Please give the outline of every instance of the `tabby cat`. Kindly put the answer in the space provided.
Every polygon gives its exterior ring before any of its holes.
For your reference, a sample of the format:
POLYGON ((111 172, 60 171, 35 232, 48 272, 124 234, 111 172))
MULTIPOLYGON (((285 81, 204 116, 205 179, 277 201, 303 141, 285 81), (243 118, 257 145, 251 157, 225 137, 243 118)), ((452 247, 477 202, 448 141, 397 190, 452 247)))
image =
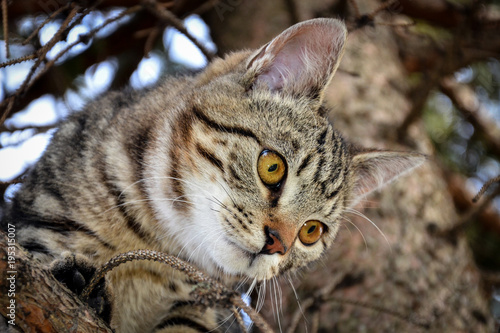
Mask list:
MULTIPOLYGON (((334 19, 314 19, 294 25, 256 51, 237 52, 214 61, 199 75, 170 79, 149 90, 138 92, 127 91, 110 93, 64 122, 54 136, 46 151, 13 199, 3 222, 16 223, 18 241, 45 265, 73 254, 85 259, 90 266, 98 267, 117 254, 136 249, 152 249, 172 254, 189 261, 212 276, 228 283, 243 279, 259 282, 305 266, 321 257, 333 242, 343 213, 368 193, 425 160, 421 154, 361 149, 346 142, 327 120, 322 102, 324 91, 338 67, 346 39, 346 29, 341 21, 334 19)), ((196 332, 217 329, 221 319, 216 310, 193 307, 189 296, 194 284, 182 274, 157 263, 133 262, 121 266, 106 277, 106 289, 110 297, 111 313, 110 325, 118 332, 196 332)))

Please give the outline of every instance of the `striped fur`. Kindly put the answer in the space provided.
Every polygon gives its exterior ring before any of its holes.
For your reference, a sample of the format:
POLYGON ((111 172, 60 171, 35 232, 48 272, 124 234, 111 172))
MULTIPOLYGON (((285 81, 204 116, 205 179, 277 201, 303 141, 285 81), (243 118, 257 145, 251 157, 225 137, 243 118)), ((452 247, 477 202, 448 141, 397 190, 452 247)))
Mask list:
MULTIPOLYGON (((421 161, 420 155, 371 151, 368 155, 350 146, 328 122, 321 107, 323 91, 337 68, 342 52, 346 34, 343 23, 332 19, 316 19, 291 27, 260 50, 235 53, 214 61, 205 71, 196 76, 168 80, 148 91, 110 93, 63 123, 44 154, 13 200, 5 220, 17 224, 19 241, 46 265, 67 251, 85 256, 93 266, 99 266, 118 253, 145 248, 177 255, 227 283, 243 278, 261 281, 304 266, 318 259, 332 243, 339 227, 339 219, 354 192, 360 196, 421 161), (259 156, 264 149, 275 151, 285 159, 286 177, 278 188, 270 188, 261 182, 256 167, 259 156), (309 220, 319 220, 326 226, 322 239, 309 247, 296 237, 302 225, 309 220), (280 238, 290 240, 284 254, 263 251, 269 242, 268 228, 278 229, 280 238), (384 156, 384 169, 376 163, 379 156, 384 156)), ((182 274, 155 263, 138 262, 123 265, 108 275, 106 283, 112 299, 111 326, 118 332, 179 332, 212 330, 219 326, 217 310, 192 307, 189 294, 193 286, 182 274)))

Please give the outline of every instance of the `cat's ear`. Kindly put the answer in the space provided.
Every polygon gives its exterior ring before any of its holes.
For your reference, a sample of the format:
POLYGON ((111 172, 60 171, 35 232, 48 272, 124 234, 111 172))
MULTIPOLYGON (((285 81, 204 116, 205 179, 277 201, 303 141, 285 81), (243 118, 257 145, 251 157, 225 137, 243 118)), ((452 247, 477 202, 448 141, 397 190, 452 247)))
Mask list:
POLYGON ((380 188, 391 181, 420 165, 426 160, 426 156, 418 153, 401 152, 393 151, 387 151, 369 150, 356 152, 353 157, 351 167, 353 171, 354 183, 351 196, 350 206, 353 206, 368 194, 375 190, 380 188))
POLYGON ((326 18, 309 20, 295 25, 287 29, 250 57, 247 67, 252 87, 262 86, 273 91, 279 91, 296 96, 304 96, 321 101, 323 91, 335 73, 342 55, 347 34, 345 26, 340 20, 326 18))

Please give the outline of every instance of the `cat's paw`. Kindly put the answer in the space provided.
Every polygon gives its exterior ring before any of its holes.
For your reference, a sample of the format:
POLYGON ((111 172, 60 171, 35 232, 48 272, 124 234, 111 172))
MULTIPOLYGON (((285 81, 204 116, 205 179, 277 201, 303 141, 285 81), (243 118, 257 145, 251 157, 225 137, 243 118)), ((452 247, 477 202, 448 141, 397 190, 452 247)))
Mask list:
MULTIPOLYGON (((60 258, 52 262, 50 269, 56 279, 67 286, 70 290, 79 296, 90 281, 97 269, 89 260, 88 258, 82 255, 69 252, 62 253, 60 258)), ((109 323, 111 309, 110 298, 105 285, 105 279, 101 279, 101 280, 92 291, 87 301, 88 305, 94 309, 98 315, 102 317, 105 321, 109 323)))

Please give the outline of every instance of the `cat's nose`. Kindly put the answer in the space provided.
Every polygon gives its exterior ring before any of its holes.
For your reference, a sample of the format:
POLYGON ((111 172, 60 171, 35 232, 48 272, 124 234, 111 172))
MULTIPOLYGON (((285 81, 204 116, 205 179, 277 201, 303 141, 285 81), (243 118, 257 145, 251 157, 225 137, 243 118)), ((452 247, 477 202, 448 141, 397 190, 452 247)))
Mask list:
POLYGON ((283 255, 286 253, 289 247, 284 242, 278 231, 270 228, 267 225, 264 230, 266 237, 266 242, 262 250, 261 249, 261 254, 268 254, 270 255, 275 253, 279 253, 283 255))

